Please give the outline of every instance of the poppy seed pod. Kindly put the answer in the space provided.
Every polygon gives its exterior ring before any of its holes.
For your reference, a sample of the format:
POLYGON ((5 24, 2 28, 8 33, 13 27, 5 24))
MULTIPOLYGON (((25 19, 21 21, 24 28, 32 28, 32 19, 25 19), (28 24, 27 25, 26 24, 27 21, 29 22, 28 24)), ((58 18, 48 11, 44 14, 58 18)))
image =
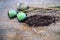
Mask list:
POLYGON ((13 18, 16 17, 17 13, 15 10, 9 10, 8 13, 9 18, 13 18))
POLYGON ((26 15, 24 12, 19 12, 17 15, 17 16, 18 21, 22 21, 25 20, 27 16, 26 15))
POLYGON ((30 7, 26 4, 22 3, 18 3, 17 5, 18 7, 16 8, 20 11, 21 10, 25 10, 29 8, 30 7))

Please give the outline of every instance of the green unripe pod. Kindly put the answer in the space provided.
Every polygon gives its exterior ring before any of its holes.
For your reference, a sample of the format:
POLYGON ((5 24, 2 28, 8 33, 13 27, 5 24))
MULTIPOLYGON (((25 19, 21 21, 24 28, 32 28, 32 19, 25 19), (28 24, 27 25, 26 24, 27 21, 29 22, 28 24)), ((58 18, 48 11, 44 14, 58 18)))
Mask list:
POLYGON ((17 12, 14 10, 9 10, 8 14, 9 18, 13 18, 17 16, 17 12))
POLYGON ((22 21, 25 20, 27 16, 26 15, 24 12, 19 12, 17 15, 17 16, 18 21, 22 21))
POLYGON ((22 3, 18 3, 18 8, 16 9, 21 10, 25 10, 29 8, 30 7, 26 4, 22 3))

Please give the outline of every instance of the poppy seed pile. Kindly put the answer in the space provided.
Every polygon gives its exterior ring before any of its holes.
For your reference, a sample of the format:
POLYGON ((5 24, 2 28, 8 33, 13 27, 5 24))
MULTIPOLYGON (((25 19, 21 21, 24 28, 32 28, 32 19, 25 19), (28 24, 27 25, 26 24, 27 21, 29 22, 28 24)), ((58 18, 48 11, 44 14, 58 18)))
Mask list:
POLYGON ((47 15, 32 15, 34 16, 27 17, 25 21, 24 21, 27 25, 32 26, 49 26, 51 24, 56 22, 57 20, 58 22, 58 17, 47 15))

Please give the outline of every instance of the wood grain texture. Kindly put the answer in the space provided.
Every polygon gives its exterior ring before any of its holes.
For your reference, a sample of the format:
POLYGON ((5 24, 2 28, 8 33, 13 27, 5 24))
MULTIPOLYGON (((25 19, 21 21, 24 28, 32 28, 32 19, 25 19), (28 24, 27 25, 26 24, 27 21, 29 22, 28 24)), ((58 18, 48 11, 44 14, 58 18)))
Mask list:
MULTIPOLYGON (((42 28, 44 27, 33 28, 35 27, 30 27, 23 23, 19 23, 17 19, 18 18, 10 19, 9 20, 7 13, 8 15, 8 10, 13 9, 15 9, 16 11, 17 6, 15 5, 19 2, 24 2, 30 5, 30 6, 34 5, 31 3, 35 2, 39 4, 38 5, 36 7, 38 6, 39 8, 40 6, 39 7, 40 0, 39 1, 39 3, 38 2, 37 0, 33 1, 35 0, 31 1, 33 0, 28 1, 30 0, 0 0, 0 40, 60 40, 60 34, 57 34, 60 33, 60 22, 58 22, 55 26, 53 25, 46 27, 42 28), (55 33, 56 31, 57 33, 55 33)), ((46 12, 45 11, 44 9, 44 12, 41 10, 42 13, 46 12)), ((60 11, 58 11, 59 16, 60 15, 60 11)), ((37 13, 36 11, 35 13, 37 13)), ((59 3, 60 3, 60 2, 59 1, 59 3)), ((39 13, 39 12, 38 11, 38 13, 39 13)))

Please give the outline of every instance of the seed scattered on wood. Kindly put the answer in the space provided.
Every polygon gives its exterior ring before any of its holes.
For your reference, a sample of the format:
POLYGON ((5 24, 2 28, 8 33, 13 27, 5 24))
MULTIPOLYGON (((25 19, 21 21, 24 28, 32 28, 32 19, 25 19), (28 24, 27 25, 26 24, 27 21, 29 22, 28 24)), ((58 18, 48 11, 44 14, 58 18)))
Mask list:
POLYGON ((54 16, 46 15, 32 15, 34 16, 27 17, 25 21, 24 21, 27 25, 32 26, 49 26, 51 24, 56 22, 57 20, 58 22, 58 18, 54 16), (57 18, 57 19, 56 20, 56 18, 57 18))

